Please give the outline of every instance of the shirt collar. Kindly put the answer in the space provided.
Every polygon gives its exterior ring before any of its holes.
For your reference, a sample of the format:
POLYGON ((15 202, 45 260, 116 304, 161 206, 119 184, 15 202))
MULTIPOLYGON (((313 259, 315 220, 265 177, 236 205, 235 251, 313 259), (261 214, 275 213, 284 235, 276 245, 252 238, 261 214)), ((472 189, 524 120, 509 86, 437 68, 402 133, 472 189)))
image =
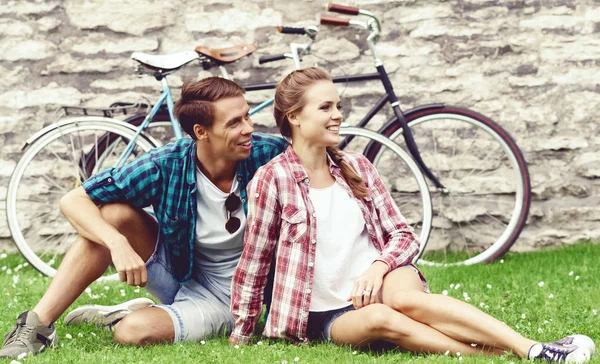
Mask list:
MULTIPOLYGON (((298 156, 293 149, 291 143, 287 148, 283 154, 287 161, 296 182, 301 182, 307 179, 308 176, 304 169, 301 161, 298 156)), ((327 158, 332 174, 334 169, 339 169, 339 166, 334 162, 329 153, 327 153, 327 158)))

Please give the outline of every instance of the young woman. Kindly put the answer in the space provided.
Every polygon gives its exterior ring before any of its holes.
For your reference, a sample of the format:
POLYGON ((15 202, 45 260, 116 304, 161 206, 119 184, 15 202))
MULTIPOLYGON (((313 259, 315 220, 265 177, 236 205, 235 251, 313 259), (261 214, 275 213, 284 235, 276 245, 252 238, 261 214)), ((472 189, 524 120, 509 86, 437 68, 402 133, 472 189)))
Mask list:
POLYGON ((470 305, 450 297, 430 293, 424 277, 411 262, 418 252, 417 238, 395 205, 372 164, 363 155, 340 151, 335 147, 340 141, 339 130, 342 118, 338 91, 325 71, 317 68, 308 68, 291 72, 276 88, 274 115, 281 133, 293 141, 286 151, 258 170, 248 189, 249 209, 245 234, 245 247, 232 282, 232 310, 235 320, 231 343, 247 343, 252 336, 263 305, 263 293, 271 263, 276 264, 271 306, 263 335, 272 338, 284 338, 303 343, 316 339, 331 339, 335 344, 365 347, 376 341, 387 341, 410 351, 427 353, 502 354, 506 349, 523 358, 542 358, 554 361, 584 362, 588 360, 595 348, 591 339, 582 335, 573 335, 552 343, 538 343, 523 337, 501 322, 470 305))

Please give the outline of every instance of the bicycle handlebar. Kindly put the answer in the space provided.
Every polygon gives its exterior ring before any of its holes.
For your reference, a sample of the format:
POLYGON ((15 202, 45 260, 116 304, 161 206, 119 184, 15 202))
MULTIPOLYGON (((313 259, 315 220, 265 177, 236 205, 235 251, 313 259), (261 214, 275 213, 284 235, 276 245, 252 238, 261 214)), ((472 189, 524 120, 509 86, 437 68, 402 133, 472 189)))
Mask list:
POLYGON ((356 7, 353 7, 339 4, 329 3, 327 7, 327 11, 334 12, 349 15, 359 15, 360 9, 356 7))
POLYGON ((298 34, 302 35, 306 34, 306 32, 305 28, 298 28, 292 27, 281 26, 277 27, 278 32, 282 33, 283 34, 298 34))
POLYGON ((278 54, 280 55, 265 56, 261 56, 259 59, 259 64, 269 63, 270 62, 282 60, 287 58, 285 54, 278 54))
POLYGON ((345 26, 349 26, 350 24, 350 20, 331 16, 323 15, 321 15, 320 19, 320 23, 324 25, 345 26))

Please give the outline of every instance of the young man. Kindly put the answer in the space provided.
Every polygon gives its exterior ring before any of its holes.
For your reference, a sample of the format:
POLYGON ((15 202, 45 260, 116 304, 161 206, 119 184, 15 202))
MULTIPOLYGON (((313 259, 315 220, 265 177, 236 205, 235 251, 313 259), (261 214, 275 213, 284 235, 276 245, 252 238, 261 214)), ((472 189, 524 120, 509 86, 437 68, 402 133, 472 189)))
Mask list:
POLYGON ((233 319, 229 309, 231 280, 242 251, 247 205, 246 186, 258 168, 283 151, 288 145, 283 139, 254 133, 243 89, 232 81, 211 77, 204 80, 184 83, 181 98, 175 105, 175 113, 182 127, 193 139, 183 139, 152 151, 125 166, 103 171, 63 197, 60 203, 61 211, 80 235, 66 255, 47 291, 34 309, 21 314, 0 351, 0 357, 15 357, 23 353, 38 353, 59 341, 53 324, 75 299, 113 263, 122 281, 133 286, 146 287, 162 304, 154 306, 152 300, 141 298, 115 306, 86 305, 76 309, 65 317, 65 324, 88 322, 112 326, 116 342, 139 345, 186 340, 195 340, 231 330, 233 319), (147 206, 153 206, 155 217, 142 210, 147 206))

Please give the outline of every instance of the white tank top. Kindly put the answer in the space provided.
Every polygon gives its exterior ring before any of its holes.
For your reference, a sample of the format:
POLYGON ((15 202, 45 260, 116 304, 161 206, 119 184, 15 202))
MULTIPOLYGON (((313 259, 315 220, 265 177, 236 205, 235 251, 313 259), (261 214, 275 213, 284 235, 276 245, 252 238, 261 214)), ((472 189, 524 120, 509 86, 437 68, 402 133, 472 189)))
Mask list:
POLYGON ((310 311, 328 311, 348 306, 352 303, 347 301, 355 280, 381 255, 376 247, 370 243, 363 216, 358 204, 336 181, 333 185, 323 189, 310 189, 309 196, 315 209, 317 221, 317 233, 316 256, 310 311))

